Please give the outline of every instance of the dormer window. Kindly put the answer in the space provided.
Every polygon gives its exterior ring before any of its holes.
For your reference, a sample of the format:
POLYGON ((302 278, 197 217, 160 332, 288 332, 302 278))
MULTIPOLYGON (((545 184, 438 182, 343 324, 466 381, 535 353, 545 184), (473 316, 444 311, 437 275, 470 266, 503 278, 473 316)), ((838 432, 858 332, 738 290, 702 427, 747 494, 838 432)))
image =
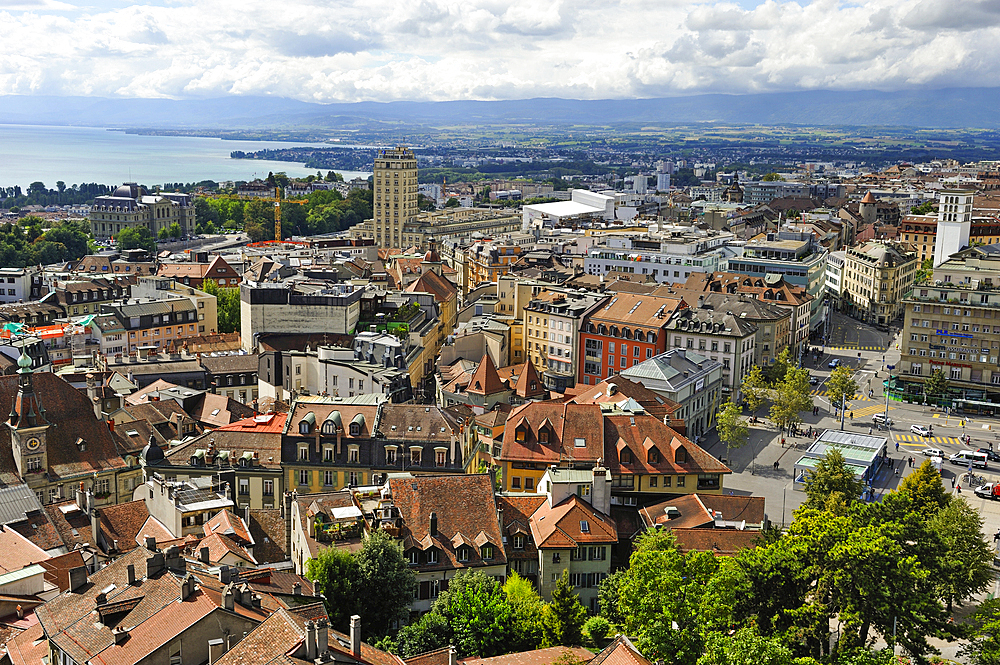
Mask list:
POLYGON ((675 463, 687 463, 687 450, 683 447, 679 447, 675 453, 675 463))
POLYGON ((408 553, 408 561, 409 565, 419 565, 419 550, 411 549, 408 553))
POLYGON ((305 421, 301 421, 299 425, 299 430, 301 435, 306 435, 310 434, 311 430, 311 424, 305 421))
POLYGON ((515 535, 513 538, 513 548, 516 550, 525 550, 525 545, 526 539, 524 535, 515 535))
POLYGON ((322 428, 322 433, 328 435, 336 435, 337 428, 334 422, 327 420, 329 421, 324 422, 322 428))
POLYGON ((495 556, 495 549, 493 545, 489 544, 484 544, 481 549, 481 555, 484 560, 492 560, 495 556))
POLYGON ((648 463, 653 464, 658 464, 660 461, 660 456, 659 451, 655 448, 651 448, 648 452, 648 463))
POLYGON ((351 423, 350 428, 350 436, 360 436, 361 432, 359 424, 355 423, 351 423))
POLYGON ((463 562, 467 562, 470 557, 470 548, 466 546, 460 546, 457 551, 457 557, 458 561, 463 562))
POLYGON ((621 450, 619 458, 621 464, 632 464, 632 453, 627 447, 621 450))
POLYGON ((519 425, 515 430, 515 440, 518 442, 524 442, 526 438, 526 434, 527 428, 523 425, 519 425))
POLYGON ((539 442, 545 444, 549 443, 549 432, 547 428, 544 428, 539 431, 538 436, 539 442))
POLYGON ((427 551, 426 556, 426 560, 427 564, 438 564, 438 552, 436 548, 432 548, 427 551))

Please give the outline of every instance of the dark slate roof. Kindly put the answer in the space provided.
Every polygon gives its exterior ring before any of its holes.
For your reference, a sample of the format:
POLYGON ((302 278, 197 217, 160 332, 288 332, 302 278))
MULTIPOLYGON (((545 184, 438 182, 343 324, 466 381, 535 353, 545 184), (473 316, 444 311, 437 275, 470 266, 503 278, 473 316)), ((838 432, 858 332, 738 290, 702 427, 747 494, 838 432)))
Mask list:
POLYGON ((23 520, 29 512, 42 510, 42 506, 33 491, 24 483, 19 483, 0 488, 0 524, 6 524, 23 520))

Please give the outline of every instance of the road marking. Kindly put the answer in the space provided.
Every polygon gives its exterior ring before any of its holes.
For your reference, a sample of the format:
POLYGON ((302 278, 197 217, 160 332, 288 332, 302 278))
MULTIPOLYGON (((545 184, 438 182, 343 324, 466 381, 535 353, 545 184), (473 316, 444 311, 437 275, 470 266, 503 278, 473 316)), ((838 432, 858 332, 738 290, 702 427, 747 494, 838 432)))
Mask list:
POLYGON ((960 440, 955 437, 923 437, 915 435, 904 434, 900 434, 895 437, 902 442, 913 442, 909 445, 920 445, 932 443, 956 445, 962 445, 960 440))
MULTIPOLYGON (((866 401, 864 402, 880 401, 862 394, 863 393, 857 393, 852 397, 847 397, 848 401, 866 401)), ((830 397, 826 388, 816 388, 811 391, 811 395, 830 397)))
POLYGON ((839 346, 829 346, 828 348, 832 350, 853 350, 872 351, 885 352, 887 349, 881 346, 869 346, 847 345, 841 345, 839 346))
MULTIPOLYGON (((874 405, 859 408, 857 409, 852 409, 848 406, 848 413, 853 412, 856 417, 862 417, 886 412, 884 404, 872 404, 874 405)), ((888 410, 893 410, 897 407, 890 405, 888 410)))

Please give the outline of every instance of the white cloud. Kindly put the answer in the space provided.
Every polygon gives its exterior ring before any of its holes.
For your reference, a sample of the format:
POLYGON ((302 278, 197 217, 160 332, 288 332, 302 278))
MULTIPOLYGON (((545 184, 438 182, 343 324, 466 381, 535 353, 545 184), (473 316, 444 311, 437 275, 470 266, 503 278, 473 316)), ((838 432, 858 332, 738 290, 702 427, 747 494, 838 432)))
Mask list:
POLYGON ((144 97, 211 97, 231 94, 284 96, 313 101, 492 99, 549 96, 592 98, 644 97, 707 92, 747 92, 807 89, 892 89, 922 86, 988 86, 1000 71, 1000 0, 969 1, 958 11, 946 0, 874 0, 850 4, 834 0, 791 2, 767 0, 749 10, 739 3, 626 0, 584 0, 541 2, 533 0, 419 0, 387 3, 374 0, 290 0, 277 4, 260 0, 164 0, 125 7, 109 0, 77 7, 54 0, 0 0, 0 94, 113 95, 144 97))

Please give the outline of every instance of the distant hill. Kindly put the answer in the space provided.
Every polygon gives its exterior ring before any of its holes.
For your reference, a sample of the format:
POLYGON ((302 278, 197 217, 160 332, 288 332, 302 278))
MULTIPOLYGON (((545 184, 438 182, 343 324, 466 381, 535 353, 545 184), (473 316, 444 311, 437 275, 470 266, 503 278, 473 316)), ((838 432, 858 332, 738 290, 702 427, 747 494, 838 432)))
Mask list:
POLYGON ((737 124, 778 124, 929 127, 934 128, 1000 128, 1000 88, 957 88, 895 92, 862 91, 856 92, 814 91, 744 95, 710 94, 658 99, 582 100, 548 98, 502 101, 403 102, 380 103, 372 102, 321 104, 271 97, 231 97, 201 100, 125 99, 78 97, 0 96, 0 123, 159 128, 246 129, 355 126, 370 121, 431 125, 526 123, 550 125, 575 124, 610 125, 625 123, 687 123, 709 121, 737 124))

